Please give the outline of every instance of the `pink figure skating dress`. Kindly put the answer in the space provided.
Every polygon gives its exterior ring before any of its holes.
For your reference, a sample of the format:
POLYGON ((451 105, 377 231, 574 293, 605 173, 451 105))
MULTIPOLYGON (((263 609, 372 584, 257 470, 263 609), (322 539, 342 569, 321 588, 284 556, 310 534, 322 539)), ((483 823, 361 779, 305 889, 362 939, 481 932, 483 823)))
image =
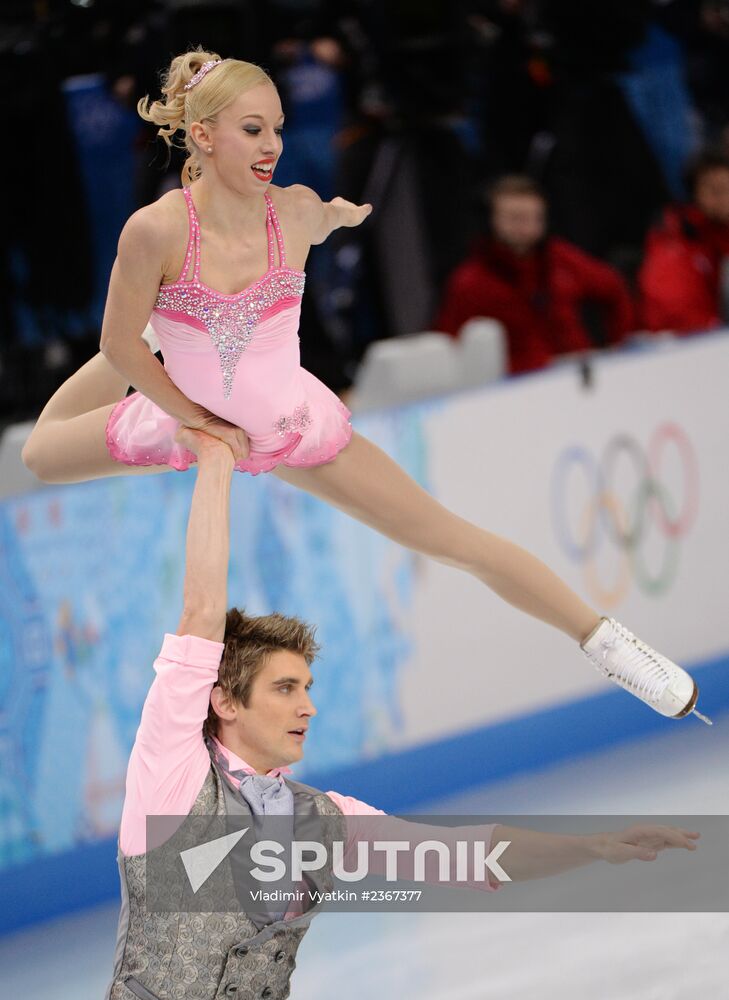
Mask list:
MULTIPOLYGON (((300 366, 298 328, 305 273, 287 267, 283 239, 272 200, 267 194, 268 269, 263 277, 239 293, 228 295, 215 291, 200 281, 200 229, 189 186, 183 189, 188 208, 190 231, 184 266, 176 282, 161 285, 150 321, 158 338, 166 369, 173 382, 189 399, 246 431, 250 442, 250 456, 235 467, 254 474, 269 471, 279 464, 295 467, 307 467, 330 462, 351 438, 350 410, 326 386, 300 366), (190 263, 194 259, 192 278, 187 279, 190 263)), ((167 465, 182 471, 197 460, 194 455, 173 440, 180 422, 137 391, 115 405, 106 425, 106 442, 115 460, 130 465, 167 465)))

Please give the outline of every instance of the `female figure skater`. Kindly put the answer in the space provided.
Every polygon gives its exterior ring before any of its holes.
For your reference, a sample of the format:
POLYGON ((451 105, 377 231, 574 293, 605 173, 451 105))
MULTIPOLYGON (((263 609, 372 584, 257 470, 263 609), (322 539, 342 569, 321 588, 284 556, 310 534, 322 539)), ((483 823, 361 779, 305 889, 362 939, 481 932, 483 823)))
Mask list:
POLYGON ((338 507, 401 544, 473 574, 511 604, 571 635, 600 671, 666 716, 681 717, 694 710, 698 689, 688 674, 611 619, 601 618, 539 560, 515 544, 470 524, 441 506, 380 449, 350 428, 349 411, 333 393, 300 366, 297 330, 307 253, 339 226, 358 226, 372 210, 337 198, 325 205, 312 190, 297 185, 284 189, 270 185, 282 149, 283 114, 275 85, 259 66, 197 50, 175 57, 163 79, 163 99, 139 102, 140 115, 156 124, 167 145, 180 130, 189 154, 183 170, 183 190, 173 190, 135 213, 123 228, 110 281, 101 337, 101 352, 58 389, 41 414, 23 452, 23 460, 42 480, 55 483, 80 481, 105 476, 186 468, 196 457, 175 439, 181 425, 219 437, 232 448, 239 470, 256 474, 266 470, 338 507), (142 336, 149 322, 164 355, 163 368, 142 336), (129 384, 139 390, 126 398, 129 384))

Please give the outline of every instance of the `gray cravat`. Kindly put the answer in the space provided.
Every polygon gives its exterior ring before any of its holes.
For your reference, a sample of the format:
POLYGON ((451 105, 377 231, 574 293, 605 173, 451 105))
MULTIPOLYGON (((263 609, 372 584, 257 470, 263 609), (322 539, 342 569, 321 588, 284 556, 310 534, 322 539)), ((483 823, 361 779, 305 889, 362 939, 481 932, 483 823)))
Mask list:
POLYGON ((231 777, 238 779, 240 795, 245 799, 254 815, 293 815, 294 809, 294 798, 291 789, 281 778, 255 774, 251 774, 241 771, 230 771, 231 777))
POLYGON ((248 805, 253 815, 294 815, 294 801, 293 792, 282 778, 265 775, 251 774, 242 770, 231 770, 228 759, 214 740, 208 737, 206 741, 210 753, 219 770, 223 772, 231 787, 237 791, 248 805))

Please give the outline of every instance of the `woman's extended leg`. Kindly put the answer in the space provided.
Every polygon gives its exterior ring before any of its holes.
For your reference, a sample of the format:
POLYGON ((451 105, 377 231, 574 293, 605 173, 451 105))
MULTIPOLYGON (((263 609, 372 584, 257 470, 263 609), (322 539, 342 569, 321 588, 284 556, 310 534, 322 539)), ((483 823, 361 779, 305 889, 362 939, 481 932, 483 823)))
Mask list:
POLYGON ((280 478, 321 498, 408 548, 421 552, 441 562, 469 571, 512 605, 560 629, 578 641, 584 640, 600 621, 599 615, 576 595, 565 583, 540 560, 516 544, 476 526, 449 511, 424 490, 381 449, 355 432, 346 448, 329 464, 301 470, 279 465, 275 471, 280 478))
POLYGON ((127 380, 115 370, 100 352, 62 384, 44 408, 23 449, 23 461, 41 480, 51 483, 69 483, 109 476, 169 471, 169 466, 128 466, 114 460, 107 449, 105 431, 107 419, 114 405, 125 397, 128 387, 127 380))

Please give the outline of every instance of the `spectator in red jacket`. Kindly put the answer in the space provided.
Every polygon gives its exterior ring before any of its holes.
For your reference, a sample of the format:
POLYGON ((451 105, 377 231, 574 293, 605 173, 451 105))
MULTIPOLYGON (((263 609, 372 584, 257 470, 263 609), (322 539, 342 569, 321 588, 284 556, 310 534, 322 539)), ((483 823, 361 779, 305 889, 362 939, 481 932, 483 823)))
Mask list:
POLYGON ((456 336, 462 325, 471 317, 490 317, 502 322, 507 331, 510 372, 517 373, 542 367, 557 355, 618 343, 633 326, 633 308, 625 282, 614 269, 590 256, 567 241, 547 235, 547 207, 544 195, 530 178, 510 174, 497 181, 490 193, 490 235, 479 238, 471 253, 450 275, 435 327, 456 336), (589 332, 587 318, 592 307, 592 327, 600 328, 589 332))
POLYGON ((702 331, 722 324, 726 318, 722 305, 722 262, 729 254, 729 161, 718 154, 706 153, 698 159, 689 175, 690 204, 668 207, 660 223, 648 233, 643 264, 638 279, 641 301, 641 322, 649 330, 670 330, 682 333, 702 331))

